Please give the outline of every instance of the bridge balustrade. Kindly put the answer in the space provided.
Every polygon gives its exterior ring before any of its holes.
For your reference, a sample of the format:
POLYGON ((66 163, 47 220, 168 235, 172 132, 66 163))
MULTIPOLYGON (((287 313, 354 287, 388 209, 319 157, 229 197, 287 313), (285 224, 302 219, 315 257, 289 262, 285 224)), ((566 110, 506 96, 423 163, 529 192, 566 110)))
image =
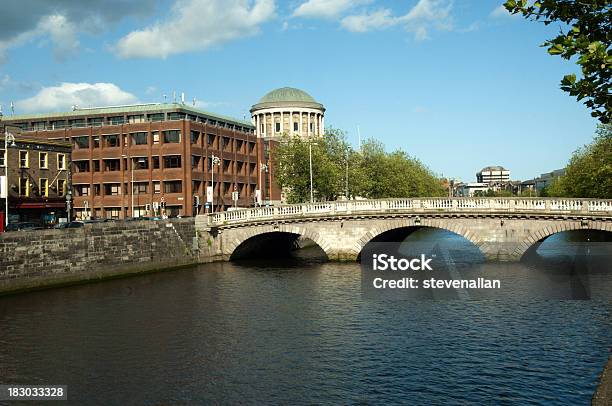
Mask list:
POLYGON ((206 218, 209 225, 246 222, 259 219, 290 218, 290 217, 381 212, 411 212, 415 213, 436 212, 490 212, 498 214, 518 212, 583 213, 612 214, 612 200, 552 198, 462 198, 405 198, 401 199, 362 200, 334 202, 322 202, 302 204, 254 208, 224 212, 214 213, 206 218))

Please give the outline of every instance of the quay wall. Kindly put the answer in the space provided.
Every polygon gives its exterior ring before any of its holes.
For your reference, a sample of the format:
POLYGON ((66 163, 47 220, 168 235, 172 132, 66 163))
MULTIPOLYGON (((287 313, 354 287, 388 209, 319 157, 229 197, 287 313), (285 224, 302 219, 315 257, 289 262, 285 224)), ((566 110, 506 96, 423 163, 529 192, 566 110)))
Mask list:
POLYGON ((160 221, 138 221, 97 223, 87 224, 83 228, 21 231, 0 234, 0 294, 107 278, 190 265, 207 261, 205 249, 204 255, 200 255, 200 248, 193 218, 160 221))

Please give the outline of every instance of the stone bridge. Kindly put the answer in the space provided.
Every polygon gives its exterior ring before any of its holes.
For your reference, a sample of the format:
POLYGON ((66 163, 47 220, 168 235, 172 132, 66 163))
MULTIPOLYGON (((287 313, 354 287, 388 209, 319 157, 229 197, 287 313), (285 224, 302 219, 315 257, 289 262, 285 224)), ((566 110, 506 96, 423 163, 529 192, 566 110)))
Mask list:
POLYGON ((207 255, 214 260, 228 260, 264 250, 279 251, 300 237, 310 239, 322 249, 330 260, 356 260, 367 243, 371 241, 391 241, 397 230, 411 230, 422 227, 440 228, 457 234, 472 242, 488 260, 518 261, 528 249, 553 234, 573 230, 600 230, 612 232, 612 200, 544 198, 420 198, 410 199, 362 200, 290 205, 243 209, 198 216, 196 222, 201 247, 208 250, 207 255))

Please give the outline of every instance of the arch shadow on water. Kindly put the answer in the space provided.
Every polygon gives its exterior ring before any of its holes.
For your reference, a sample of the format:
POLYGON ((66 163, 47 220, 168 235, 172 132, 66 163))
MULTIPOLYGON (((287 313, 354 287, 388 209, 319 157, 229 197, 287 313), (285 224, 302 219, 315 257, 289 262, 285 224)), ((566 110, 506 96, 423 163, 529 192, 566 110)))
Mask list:
POLYGON ((591 229, 581 229, 554 233, 536 242, 521 256, 521 263, 532 270, 546 274, 552 283, 567 282, 569 287, 572 299, 590 299, 594 288, 600 276, 612 272, 612 266, 610 262, 612 258, 612 233, 607 231, 591 229))
POLYGON ((273 264, 276 260, 284 264, 291 263, 304 263, 302 262, 317 263, 324 262, 328 260, 327 256, 322 248, 312 240, 299 234, 279 231, 259 234, 248 238, 236 247, 230 257, 230 261, 237 262, 257 262, 265 260, 267 264, 273 264))
POLYGON ((382 232, 371 239, 363 246, 361 251, 358 256, 357 261, 361 262, 363 253, 373 250, 373 246, 378 246, 382 247, 386 244, 391 244, 398 253, 406 257, 415 257, 423 254, 428 255, 441 256, 446 261, 451 261, 455 264, 473 264, 485 262, 485 257, 479 247, 465 237, 459 234, 446 229, 428 226, 405 226, 382 232))

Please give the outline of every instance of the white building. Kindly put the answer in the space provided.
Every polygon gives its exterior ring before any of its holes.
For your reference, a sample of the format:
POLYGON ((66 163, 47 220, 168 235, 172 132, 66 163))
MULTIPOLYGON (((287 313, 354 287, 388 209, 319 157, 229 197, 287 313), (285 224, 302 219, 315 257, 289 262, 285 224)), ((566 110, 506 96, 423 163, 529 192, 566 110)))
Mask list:
POLYGON ((470 183, 464 183, 460 185, 457 189, 457 195, 460 197, 473 197, 477 191, 482 191, 483 193, 487 192, 490 188, 489 183, 473 182, 470 183))
POLYGON ((260 99, 251 109, 252 121, 256 129, 256 135, 260 138, 269 138, 278 137, 284 134, 289 135, 297 135, 303 137, 324 136, 324 116, 325 110, 324 106, 307 93, 298 89, 287 87, 283 87, 270 92, 260 99))
POLYGON ((501 182, 508 182, 510 179, 510 171, 500 166, 487 166, 480 171, 476 174, 477 182, 481 183, 485 183, 489 184, 501 182))

